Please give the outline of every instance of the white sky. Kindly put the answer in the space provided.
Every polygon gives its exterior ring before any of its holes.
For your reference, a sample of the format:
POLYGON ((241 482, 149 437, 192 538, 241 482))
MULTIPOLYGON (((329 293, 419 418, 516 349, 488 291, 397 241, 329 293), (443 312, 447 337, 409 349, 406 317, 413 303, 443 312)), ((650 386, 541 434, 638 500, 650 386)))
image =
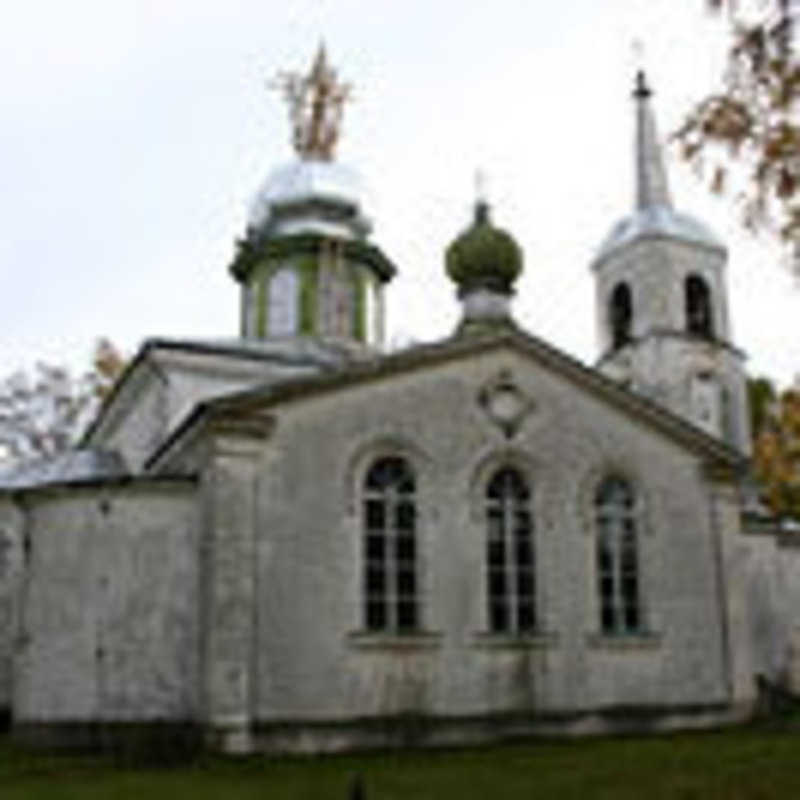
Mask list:
MULTIPOLYGON (((526 268, 515 302, 515 315, 528 329, 590 363, 595 357, 593 286, 587 263, 614 221, 631 208, 633 41, 642 40, 662 134, 675 129, 691 103, 716 83, 722 64, 725 26, 704 16, 702 0, 496 0, 492 3, 442 0, 112 0, 6 0, 0 26, 0 342, 0 375, 40 359, 83 368, 95 338, 105 334, 129 353, 147 336, 213 337, 237 335, 239 295, 227 269, 253 194, 272 166, 291 159, 286 110, 278 94, 264 88, 280 69, 307 69, 321 36, 341 76, 355 84, 356 102, 347 108, 339 159, 358 168, 371 189, 375 240, 401 269, 389 292, 389 341, 426 340, 450 333, 459 309, 443 269, 443 250, 470 219, 476 168, 486 172, 495 221, 515 234, 525 253, 526 268)), ((775 248, 742 235, 730 207, 710 197, 674 157, 669 166, 675 205, 706 220, 732 248, 729 273, 735 341, 750 354, 750 369, 788 382, 800 369, 799 290, 779 264, 775 248)))

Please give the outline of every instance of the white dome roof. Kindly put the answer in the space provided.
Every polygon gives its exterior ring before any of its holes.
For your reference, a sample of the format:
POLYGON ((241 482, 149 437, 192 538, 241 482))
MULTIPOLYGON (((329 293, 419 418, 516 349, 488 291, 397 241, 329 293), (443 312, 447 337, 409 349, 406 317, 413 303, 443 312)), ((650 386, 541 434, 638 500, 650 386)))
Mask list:
POLYGON ((248 227, 257 228, 262 226, 268 219, 273 206, 301 202, 308 200, 325 200, 350 205, 360 210, 365 200, 365 189, 357 172, 347 166, 334 162, 306 160, 299 160, 275 168, 269 175, 257 193, 252 203, 248 220, 248 227))
POLYGON ((662 236, 708 247, 719 250, 726 250, 725 244, 703 223, 687 214, 678 212, 668 206, 658 205, 639 209, 632 215, 624 218, 615 224, 596 255, 595 263, 599 262, 615 250, 640 238, 655 236, 662 236))

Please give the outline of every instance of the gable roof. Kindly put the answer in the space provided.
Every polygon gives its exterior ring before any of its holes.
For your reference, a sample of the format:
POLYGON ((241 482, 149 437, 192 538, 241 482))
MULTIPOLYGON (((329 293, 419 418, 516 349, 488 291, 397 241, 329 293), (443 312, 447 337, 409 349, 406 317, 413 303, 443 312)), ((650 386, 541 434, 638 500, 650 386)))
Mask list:
POLYGON ((187 417, 147 459, 145 469, 153 469, 163 457, 191 431, 203 427, 206 423, 244 414, 295 399, 343 389, 347 387, 429 367, 442 363, 501 348, 507 347, 529 357, 609 404, 629 414, 713 463, 729 467, 743 466, 748 458, 732 446, 710 435, 658 404, 626 389, 592 368, 512 324, 508 324, 494 331, 453 336, 433 343, 418 345, 398 352, 348 364, 337 370, 269 385, 262 385, 199 403, 187 417))
POLYGON ((289 366, 308 366, 323 370, 334 369, 349 356, 346 350, 333 344, 322 344, 308 338, 291 342, 236 339, 170 339, 162 337, 153 337, 144 341, 135 356, 130 360, 79 440, 78 446, 84 448, 92 445, 94 437, 100 430, 124 393, 128 391, 142 364, 153 363, 150 355, 166 353, 184 353, 229 359, 231 363, 238 362, 256 364, 281 364, 289 366))

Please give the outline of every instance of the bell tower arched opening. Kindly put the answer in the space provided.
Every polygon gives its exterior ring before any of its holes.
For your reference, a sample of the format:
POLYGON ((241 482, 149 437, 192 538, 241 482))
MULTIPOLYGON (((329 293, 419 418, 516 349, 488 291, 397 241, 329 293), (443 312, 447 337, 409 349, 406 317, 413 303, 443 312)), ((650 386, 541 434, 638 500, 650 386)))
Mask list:
POLYGON ((631 333, 633 317, 633 307, 631 290, 627 283, 622 282, 616 285, 612 292, 609 304, 609 318, 611 330, 613 349, 619 349, 631 341, 631 333))
POLYGON ((714 339, 714 331, 711 292, 706 281, 698 275, 693 274, 686 277, 685 284, 686 328, 688 333, 708 339, 714 339))

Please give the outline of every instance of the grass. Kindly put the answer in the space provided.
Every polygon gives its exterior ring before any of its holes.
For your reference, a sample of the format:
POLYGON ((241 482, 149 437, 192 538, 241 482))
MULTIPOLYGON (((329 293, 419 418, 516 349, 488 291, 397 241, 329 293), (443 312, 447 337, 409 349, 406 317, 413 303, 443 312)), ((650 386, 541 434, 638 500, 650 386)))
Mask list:
POLYGON ((540 741, 483 749, 391 753, 315 758, 251 758, 235 761, 206 757, 189 766, 159 769, 120 768, 100 758, 34 754, 0 743, 0 799, 7 800, 177 800, 181 798, 239 800, 347 800, 349 783, 356 772, 364 777, 367 800, 444 800, 448 798, 506 800, 613 798, 617 800, 767 800, 800 797, 800 733, 760 729, 751 727, 721 732, 682 734, 662 737, 601 739, 555 742, 540 741))

